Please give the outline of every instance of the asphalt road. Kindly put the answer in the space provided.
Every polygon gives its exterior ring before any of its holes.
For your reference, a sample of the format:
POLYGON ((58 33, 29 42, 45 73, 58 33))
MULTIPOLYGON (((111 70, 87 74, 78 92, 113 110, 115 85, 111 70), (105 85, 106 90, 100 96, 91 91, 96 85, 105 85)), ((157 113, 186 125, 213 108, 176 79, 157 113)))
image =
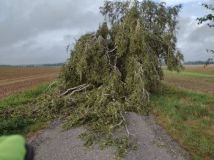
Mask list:
MULTIPOLYGON (((32 143, 35 149, 36 156, 34 160, 109 160, 114 159, 114 154, 115 150, 113 148, 109 148, 104 150, 100 150, 97 146, 91 148, 87 148, 83 146, 83 142, 77 137, 85 130, 82 128, 75 128, 67 131, 63 131, 59 122, 55 122, 47 129, 42 132, 32 143)), ((140 116, 134 113, 127 113, 126 118, 129 122, 128 129, 132 135, 131 139, 139 145, 136 151, 130 151, 124 159, 127 160, 189 160, 190 158, 189 154, 183 149, 159 126, 155 122, 152 116, 140 116)), ((126 134, 126 129, 121 129, 122 134, 126 134)))

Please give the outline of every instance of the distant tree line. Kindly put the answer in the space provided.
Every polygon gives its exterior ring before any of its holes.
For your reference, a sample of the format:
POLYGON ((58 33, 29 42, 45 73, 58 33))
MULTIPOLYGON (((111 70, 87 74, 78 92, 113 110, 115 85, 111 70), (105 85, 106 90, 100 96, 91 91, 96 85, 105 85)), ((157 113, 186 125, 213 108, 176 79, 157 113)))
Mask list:
MULTIPOLYGON (((185 64, 189 65, 187 64, 196 65, 201 65, 199 64, 204 65, 206 65, 207 63, 207 61, 188 61, 183 64, 185 64)), ((209 64, 214 64, 214 62, 212 60, 209 64)))
POLYGON ((53 67, 62 66, 65 64, 63 63, 54 63, 52 64, 36 64, 22 65, 0 65, 0 67, 53 67))

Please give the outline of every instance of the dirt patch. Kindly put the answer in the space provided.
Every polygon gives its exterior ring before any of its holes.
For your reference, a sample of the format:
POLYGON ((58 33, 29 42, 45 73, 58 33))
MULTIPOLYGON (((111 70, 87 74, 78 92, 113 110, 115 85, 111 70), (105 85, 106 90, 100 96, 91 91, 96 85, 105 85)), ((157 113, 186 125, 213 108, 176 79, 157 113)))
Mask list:
POLYGON ((214 137, 214 125, 211 126, 206 129, 202 131, 204 132, 204 133, 211 137, 214 137))
POLYGON ((31 79, 22 81, 13 83, 11 84, 1 85, 0 88, 0 99, 7 96, 11 95, 18 92, 23 91, 27 89, 31 88, 39 84, 46 82, 48 82, 57 78, 57 75, 47 75, 42 77, 31 79))
POLYGON ((188 120, 184 123, 189 126, 195 127, 199 126, 201 122, 200 123, 201 119, 196 119, 198 120, 188 120))
POLYGON ((208 111, 213 112, 214 112, 214 104, 210 104, 212 105, 208 105, 207 109, 208 107, 208 111))
MULTIPOLYGON (((185 70, 183 71, 190 73, 189 75, 175 74, 171 74, 166 72, 164 79, 164 83, 172 85, 172 86, 181 88, 188 89, 194 91, 207 93, 213 95, 214 95, 214 76, 213 78, 214 72, 214 65, 209 65, 206 67, 203 66, 205 65, 185 65, 185 70), (197 75, 197 73, 200 75, 200 74, 204 74, 209 75, 204 77, 202 76, 193 76, 191 73, 197 75)), ((163 68, 166 69, 166 67, 163 68)))
POLYGON ((33 87, 44 82, 48 82, 57 78, 58 77, 59 69, 60 68, 52 68, 30 67, 11 67, 7 68, 0 68, 0 76, 1 74, 0 81, 0 99, 4 97, 33 87))
POLYGON ((53 73, 59 73, 60 69, 59 67, 0 67, 0 84, 4 81, 6 80, 7 82, 16 79, 22 79, 28 77, 37 75, 39 76, 48 74, 53 73))
POLYGON ((201 65, 187 65, 183 66, 185 67, 185 71, 196 72, 205 73, 214 74, 214 64, 212 64, 207 66, 201 65))
POLYGON ((190 106, 192 104, 191 99, 190 97, 182 97, 179 99, 180 103, 181 103, 185 105, 189 104, 190 106))
MULTIPOLYGON (((166 75, 165 78, 164 82, 173 86, 180 88, 189 89, 189 90, 202 92, 210 94, 214 94, 214 84, 211 80, 209 81, 205 78, 200 78, 184 77, 174 76, 166 75)), ((209 78, 213 80, 214 78, 209 78)))

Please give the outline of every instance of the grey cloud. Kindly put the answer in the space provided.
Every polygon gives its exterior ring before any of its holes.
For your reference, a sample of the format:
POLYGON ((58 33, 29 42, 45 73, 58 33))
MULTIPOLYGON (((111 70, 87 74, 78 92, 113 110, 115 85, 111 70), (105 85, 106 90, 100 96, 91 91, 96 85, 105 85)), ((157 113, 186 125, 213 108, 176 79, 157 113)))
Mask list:
POLYGON ((213 49, 214 47, 214 30, 213 28, 209 28, 206 24, 202 25, 198 25, 196 20, 195 18, 187 17, 181 17, 179 23, 180 29, 178 33, 178 46, 184 55, 185 61, 203 60, 207 60, 211 55, 206 52, 207 49, 213 49))
POLYGON ((207 39, 211 39, 214 43, 214 29, 209 27, 206 25, 202 25, 191 32, 188 38, 188 42, 189 41, 193 43, 196 42, 200 42, 202 43, 207 41, 207 39))
POLYGON ((87 0, 86 1, 82 0, 69 0, 71 1, 65 0, 61 1, 57 0, 46 1, 40 0, 34 1, 24 0, 22 1, 16 0, 10 3, 6 1, 1 0, 0 3, 1 8, 6 8, 5 13, 1 13, 6 16, 2 22, 1 20, 0 33, 1 37, 5 37, 0 39, 0 45, 5 45, 15 43, 19 40, 22 40, 34 36, 42 31, 54 30, 61 28, 71 28, 73 29, 78 28, 83 30, 89 28, 93 28, 98 20, 101 20, 97 10, 93 10, 93 7, 87 9, 87 6, 99 6, 99 1, 87 0))
POLYGON ((53 63, 61 62, 65 61, 65 57, 67 57, 68 56, 63 46, 62 45, 58 45, 56 44, 50 48, 42 47, 44 46, 25 47, 19 46, 21 47, 11 47, 10 50, 6 49, 1 49, 0 52, 4 52, 4 56, 1 56, 1 63, 4 64, 34 64, 53 63), (11 52, 13 53, 17 53, 15 54, 11 54, 11 52))
MULTIPOLYGON (((99 13, 99 6, 103 5, 103 0, 52 0, 48 1, 42 0, 0 0, 0 64, 20 64, 43 63, 47 63, 64 62, 69 55, 66 51, 66 45, 70 44, 71 47, 75 39, 78 39, 79 36, 90 31, 94 31, 102 20, 102 17, 99 13)), ((206 54, 206 48, 212 48, 214 43, 213 30, 209 30, 206 26, 197 27, 196 17, 201 16, 205 14, 202 7, 197 3, 186 3, 182 11, 179 21, 180 30, 178 32, 178 46, 184 54, 186 61, 193 60, 205 59, 210 56, 206 54)), ((178 3, 180 0, 176 0, 178 3)))
POLYGON ((39 0, 34 1, 24 0, 16 0, 10 1, 0 0, 0 64, 7 63, 12 64, 48 62, 59 62, 64 61, 68 56, 59 57, 58 52, 64 52, 66 44, 78 37, 85 32, 94 31, 102 20, 102 18, 99 12, 99 6, 102 5, 103 1, 97 0, 53 0, 49 1, 39 0), (66 38, 66 34, 71 36, 69 37, 66 38))

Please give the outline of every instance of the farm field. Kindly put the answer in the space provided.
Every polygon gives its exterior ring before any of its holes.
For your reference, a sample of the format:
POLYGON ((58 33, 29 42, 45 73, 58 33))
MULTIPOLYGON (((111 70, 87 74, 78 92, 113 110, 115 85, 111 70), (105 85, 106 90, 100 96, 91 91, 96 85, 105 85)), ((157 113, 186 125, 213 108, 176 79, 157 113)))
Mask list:
MULTIPOLYGON (((204 68, 201 66, 185 66, 186 69, 180 73, 164 70, 165 74, 163 89, 158 92, 151 95, 151 111, 155 118, 157 123, 167 130, 167 131, 173 138, 177 142, 191 154, 193 160, 214 160, 214 96, 213 92, 214 84, 214 65, 204 68)), ((17 68, 11 68, 10 72, 1 73, 0 88, 6 84, 11 86, 19 84, 23 82, 24 85, 27 81, 34 81, 34 79, 38 79, 38 84, 35 83, 28 87, 20 89, 23 90, 30 88, 32 89, 16 94, 7 97, 0 100, 0 134, 11 134, 18 133, 26 135, 27 137, 31 137, 36 131, 46 127, 47 122, 51 120, 51 115, 54 114, 55 109, 46 108, 45 99, 50 99, 50 95, 54 96, 55 86, 54 86, 48 91, 49 83, 43 83, 43 77, 46 81, 50 81, 56 78, 60 68, 21 68, 20 70, 17 68), (4 79, 2 75, 9 78, 8 80, 4 79), (35 120, 35 113, 37 117, 35 120), (35 108, 37 108, 36 113, 35 108)))
POLYGON ((193 66, 189 65, 184 67, 186 69, 179 73, 175 72, 168 71, 164 68, 165 78, 163 82, 165 88, 158 93, 153 95, 151 99, 153 106, 152 111, 156 118, 158 124, 159 124, 167 130, 175 140, 181 144, 192 156, 193 160, 210 160, 214 159, 214 65, 210 65, 205 68, 201 65, 197 65, 193 66))
POLYGON ((60 68, 56 67, 0 67, 0 99, 9 95, 11 95, 20 91, 22 91, 33 87, 38 85, 42 83, 51 81, 57 78, 60 70, 60 68))
POLYGON ((164 82, 173 86, 180 88, 188 89, 193 91, 206 93, 210 94, 214 94, 214 65, 210 65, 206 67, 205 67, 202 65, 186 65, 184 70, 178 73, 165 70, 164 73, 165 73, 165 77, 164 82))

